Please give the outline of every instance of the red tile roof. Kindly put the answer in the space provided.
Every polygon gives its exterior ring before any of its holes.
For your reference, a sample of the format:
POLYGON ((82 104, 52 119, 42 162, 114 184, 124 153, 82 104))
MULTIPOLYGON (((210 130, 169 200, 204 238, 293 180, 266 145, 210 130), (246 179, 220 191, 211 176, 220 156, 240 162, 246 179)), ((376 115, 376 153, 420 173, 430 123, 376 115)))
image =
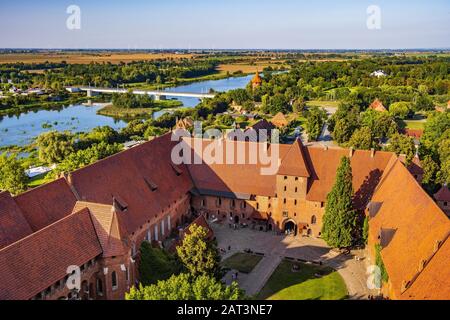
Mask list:
MULTIPOLYGON (((424 172, 422 167, 421 162, 418 156, 415 156, 411 162, 407 167, 407 168, 413 175, 418 174, 423 174, 424 172)), ((404 164, 406 164, 406 157, 405 155, 401 155, 397 158, 404 164)))
MULTIPOLYGON (((212 190, 230 194, 241 194, 267 196, 275 196, 276 180, 276 175, 261 175, 261 168, 264 167, 259 161, 255 164, 250 164, 248 155, 252 148, 258 149, 261 143, 226 141, 233 146, 236 161, 237 150, 242 146, 246 157, 246 164, 235 164, 231 166, 226 164, 213 164, 209 165, 205 163, 188 165, 189 171, 196 187, 202 194, 202 190, 212 190)), ((342 157, 349 155, 349 150, 340 148, 324 148, 312 146, 302 146, 300 141, 293 145, 279 145, 279 155, 281 163, 278 174, 288 173, 303 176, 310 176, 310 181, 307 193, 307 200, 320 202, 324 202, 335 181, 336 171, 342 157), (287 164, 282 163, 287 160, 287 164), (296 163, 300 165, 296 168, 296 163)), ((353 181, 355 193, 355 206, 363 209, 381 177, 384 169, 394 154, 389 152, 374 152, 373 158, 370 151, 357 150, 353 152, 351 160, 353 175, 353 181)), ((203 140, 203 150, 210 144, 212 140, 203 140)), ((193 146, 193 138, 183 139, 188 145, 193 146)), ((227 150, 223 142, 221 151, 226 155, 227 150)), ((269 144, 268 154, 272 152, 269 144)))
POLYGON ((450 269, 449 265, 450 253, 450 237, 447 237, 447 239, 441 246, 434 256, 431 259, 417 278, 407 290, 402 294, 401 298, 411 300, 411 299, 418 300, 448 300, 450 296, 450 269))
MULTIPOLYGON (((450 232, 450 221, 447 217, 410 174, 401 162, 397 160, 390 164, 372 198, 371 203, 380 203, 379 208, 369 221, 370 245, 374 245, 383 230, 394 230, 393 234, 385 244, 381 251, 382 258, 388 273, 394 298, 402 298, 403 286, 408 283, 413 284, 414 280, 421 277, 419 269, 422 261, 439 258, 433 262, 433 266, 448 268, 448 256, 440 254, 432 257, 438 241, 444 241, 450 232), (444 261, 437 261, 443 257, 444 261)), ((448 297, 448 287, 438 285, 437 291, 433 293, 434 297, 448 297)), ((415 289, 415 294, 427 295, 432 293, 425 287, 415 289)), ((437 273, 445 274, 448 270, 441 270, 437 273)))
POLYGON ((275 127, 272 123, 271 123, 264 119, 262 119, 250 127, 257 131, 263 129, 267 130, 268 131, 276 128, 275 127))
POLYGON ((434 195, 434 199, 438 201, 450 202, 450 191, 448 187, 449 186, 443 185, 440 190, 435 194, 434 195))
POLYGON ((251 81, 253 83, 251 84, 258 85, 262 84, 262 79, 259 74, 259 72, 256 72, 255 76, 253 77, 251 81))
POLYGON ((422 136, 424 132, 424 130, 420 129, 411 129, 407 128, 404 130, 404 134, 408 136, 416 139, 420 139, 422 136))
POLYGON ((382 112, 386 112, 387 110, 379 99, 375 99, 371 105, 370 104, 369 108, 374 110, 377 111, 382 112))
POLYGON ((78 170, 72 173, 70 179, 73 186, 77 191, 81 201, 97 203, 111 206, 114 197, 127 207, 126 211, 119 213, 127 234, 134 232, 149 220, 154 220, 157 213, 161 212, 189 191, 193 186, 191 179, 181 165, 180 175, 171 164, 171 151, 176 142, 171 142, 170 133, 163 136, 112 156, 91 165, 78 170), (154 192, 145 179, 149 179, 159 187, 154 192))
POLYGON ((26 220, 23 215, 20 209, 12 197, 9 192, 0 192, 0 249, 14 242, 19 240, 32 233, 31 228, 26 220))
POLYGON ((59 179, 21 194, 15 197, 15 201, 22 211, 25 218, 30 225, 33 231, 39 230, 63 218, 71 213, 77 199, 64 178, 59 179))
POLYGON ((285 116, 282 112, 278 112, 271 120, 271 123, 280 128, 281 127, 287 126, 289 123, 285 116))
MULTIPOLYGON (((222 140, 220 147, 217 141, 217 150, 227 156, 227 151, 233 150, 235 156, 228 155, 234 164, 230 165, 223 163, 206 164, 205 162, 198 164, 189 164, 188 169, 196 187, 199 191, 206 190, 219 191, 224 193, 269 196, 275 196, 276 175, 261 175, 261 168, 266 167, 262 165, 260 161, 252 162, 249 155, 251 153, 254 157, 258 152, 258 148, 266 147, 265 144, 254 142, 244 142, 238 141, 222 140), (243 164, 238 164, 238 154, 243 157, 241 163, 243 164), (230 150, 226 150, 228 146, 230 150)), ((280 158, 284 157, 290 146, 280 146, 280 158)), ((208 146, 212 146, 213 141, 204 139, 201 143, 203 150, 208 146)), ((194 143, 194 139, 185 137, 184 142, 193 149, 194 143)), ((271 155, 271 148, 269 144, 268 154, 271 155)))
POLYGON ((286 154, 281 161, 281 165, 278 171, 279 176, 280 175, 294 176, 301 177, 310 177, 308 166, 305 161, 304 148, 301 141, 298 138, 290 147, 289 151, 286 154))
POLYGON ((124 242, 125 234, 121 226, 121 220, 120 215, 125 214, 122 212, 117 212, 112 205, 105 205, 78 201, 73 210, 75 212, 79 211, 85 208, 89 209, 94 226, 103 252, 102 256, 107 257, 118 256, 126 254, 127 250, 124 242))
POLYGON ((68 266, 75 265, 80 266, 102 253, 101 247, 96 235, 89 211, 86 209, 70 215, 0 250, 0 300, 15 299, 19 300, 31 298, 51 285, 62 279, 67 275, 66 271, 68 266))
MULTIPOLYGON (((310 146, 305 154, 311 174, 311 180, 307 196, 307 200, 321 202, 325 202, 327 195, 331 190, 335 181, 336 172, 341 160, 345 156, 349 156, 350 152, 349 149, 333 148, 324 149, 320 147, 310 146)), ((371 151, 357 150, 352 153, 351 161, 353 180, 353 186, 355 193, 355 207, 363 210, 378 183, 381 176, 390 159, 395 156, 393 153, 377 151, 372 156, 371 151)))
POLYGON ((204 215, 200 215, 187 227, 184 229, 182 238, 184 238, 184 236, 191 233, 189 229, 192 225, 195 225, 200 226, 206 229, 207 231, 207 238, 208 240, 212 240, 214 237, 214 233, 210 226, 209 225, 204 215))

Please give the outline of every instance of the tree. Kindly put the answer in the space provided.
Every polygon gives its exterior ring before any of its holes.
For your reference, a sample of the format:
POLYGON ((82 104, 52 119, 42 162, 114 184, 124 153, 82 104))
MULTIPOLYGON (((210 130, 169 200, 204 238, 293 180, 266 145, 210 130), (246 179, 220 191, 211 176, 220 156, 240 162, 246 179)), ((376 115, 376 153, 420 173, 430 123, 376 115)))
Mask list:
POLYGON ((306 107, 306 103, 304 98, 302 96, 294 101, 293 106, 292 104, 293 112, 300 114, 306 107))
POLYGON ((363 241, 365 245, 368 243, 369 229, 369 217, 367 216, 366 215, 363 223, 362 236, 363 241))
POLYGON ((389 112, 392 116, 400 119, 404 119, 409 116, 409 115, 411 112, 411 107, 410 103, 406 102, 397 102, 392 104, 391 104, 389 108, 389 112))
POLYGON ((56 176, 63 172, 71 172, 77 169, 82 167, 93 163, 101 159, 105 158, 118 152, 123 148, 118 144, 108 144, 105 142, 100 142, 102 143, 95 144, 88 148, 83 150, 79 150, 68 155, 57 167, 52 173, 56 176))
POLYGON ((379 113, 379 114, 372 130, 374 136, 381 139, 390 137, 394 134, 398 132, 398 126, 393 117, 387 113, 379 113))
POLYGON ((437 172, 439 171, 439 167, 430 155, 426 155, 421 160, 421 164, 424 172, 423 176, 422 183, 431 187, 431 190, 435 182, 437 172))
POLYGON ((208 231, 206 228, 194 224, 189 227, 189 231, 185 236, 181 245, 177 247, 177 253, 180 259, 183 264, 193 277, 196 277, 201 275, 220 276, 221 272, 220 261, 220 256, 217 248, 214 242, 207 240, 208 231))
POLYGON ((164 281, 158 281, 157 284, 145 287, 140 285, 139 289, 134 287, 126 295, 126 300, 238 300, 243 298, 243 293, 236 282, 234 282, 229 286, 224 285, 214 277, 206 275, 201 275, 195 278, 188 274, 181 274, 179 275, 175 275, 164 281))
POLYGON ((342 144, 348 142, 356 129, 357 128, 353 122, 347 118, 343 118, 336 121, 332 135, 333 139, 340 144, 342 144))
POLYGON ((352 202, 354 194, 352 182, 352 170, 350 160, 348 157, 343 157, 337 170, 335 183, 330 193, 328 194, 325 212, 323 219, 322 236, 329 246, 337 248, 350 247, 353 243, 353 236, 356 230, 357 215, 352 202))
POLYGON ((9 156, 5 153, 0 156, 0 190, 8 191, 13 194, 16 195, 23 192, 27 189, 27 183, 28 179, 21 165, 14 155, 9 156))
POLYGON ((241 105, 241 106, 246 102, 251 100, 251 97, 247 90, 243 89, 236 89, 228 92, 228 93, 231 98, 237 105, 241 105))
POLYGON ((69 133, 65 132, 50 131, 39 135, 36 141, 37 146, 39 150, 39 159, 44 162, 48 164, 59 163, 67 156, 74 151, 72 144, 72 137, 69 133))
POLYGON ((264 113, 269 113, 273 115, 277 114, 279 112, 286 114, 290 112, 292 110, 285 96, 281 94, 276 94, 276 95, 269 97, 267 103, 263 103, 262 109, 264 113))
POLYGON ((402 154, 406 156, 406 161, 408 165, 411 162, 414 157, 416 150, 413 138, 407 136, 402 134, 396 133, 390 138, 389 143, 389 144, 386 149, 389 151, 396 153, 397 155, 401 155, 402 154))
POLYGON ((349 146, 355 148, 355 149, 368 150, 375 146, 375 142, 374 144, 372 133, 369 127, 363 127, 361 128, 356 130, 353 134, 349 142, 348 143, 349 146))
POLYGON ((429 98, 428 94, 419 94, 421 95, 417 95, 414 99, 414 107, 415 111, 419 111, 421 110, 428 111, 433 110, 434 106, 434 104, 430 97, 429 98))
POLYGON ((139 273, 141 282, 144 286, 157 283, 160 280, 165 280, 171 277, 172 275, 180 273, 183 268, 177 258, 171 254, 159 248, 153 248, 149 242, 145 241, 141 243, 140 254, 139 273))
POLYGON ((327 118, 326 113, 323 109, 316 107, 311 107, 307 114, 306 131, 308 134, 310 140, 316 141, 320 136, 322 132, 322 130, 327 118))

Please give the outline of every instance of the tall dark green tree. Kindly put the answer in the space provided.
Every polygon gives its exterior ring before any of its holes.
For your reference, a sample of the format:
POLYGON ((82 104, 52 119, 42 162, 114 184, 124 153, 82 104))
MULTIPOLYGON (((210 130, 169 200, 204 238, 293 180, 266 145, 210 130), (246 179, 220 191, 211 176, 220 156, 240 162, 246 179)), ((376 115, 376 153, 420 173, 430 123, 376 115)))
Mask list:
POLYGON ((322 230, 322 236, 329 246, 336 248, 342 248, 351 246, 353 243, 353 236, 355 232, 357 219, 357 215, 352 202, 354 194, 352 182, 352 172, 350 160, 348 157, 342 157, 336 176, 336 181, 330 193, 328 194, 327 199, 322 230))

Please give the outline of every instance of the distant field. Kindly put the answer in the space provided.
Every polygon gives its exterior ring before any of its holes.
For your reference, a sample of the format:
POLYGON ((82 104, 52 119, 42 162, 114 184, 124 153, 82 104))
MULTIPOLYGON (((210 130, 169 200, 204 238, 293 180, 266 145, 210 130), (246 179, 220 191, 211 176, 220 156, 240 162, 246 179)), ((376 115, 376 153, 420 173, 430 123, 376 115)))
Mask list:
POLYGON ((26 63, 42 63, 47 61, 52 62, 58 62, 65 61, 70 64, 88 64, 92 62, 108 62, 115 63, 136 61, 143 60, 151 60, 171 58, 172 59, 192 58, 196 55, 192 54, 158 53, 97 53, 99 54, 80 52, 82 53, 70 52, 57 53, 51 52, 53 53, 14 53, 0 54, 0 64, 21 62, 26 63))
POLYGON ((274 62, 266 61, 257 61, 259 62, 251 63, 246 62, 242 63, 238 62, 229 64, 220 64, 218 67, 218 71, 222 73, 227 73, 225 72, 233 73, 237 71, 241 71, 244 73, 253 73, 257 71, 261 71, 265 68, 270 66, 274 68, 279 68, 277 67, 283 66, 283 63, 279 61, 272 61, 274 62))

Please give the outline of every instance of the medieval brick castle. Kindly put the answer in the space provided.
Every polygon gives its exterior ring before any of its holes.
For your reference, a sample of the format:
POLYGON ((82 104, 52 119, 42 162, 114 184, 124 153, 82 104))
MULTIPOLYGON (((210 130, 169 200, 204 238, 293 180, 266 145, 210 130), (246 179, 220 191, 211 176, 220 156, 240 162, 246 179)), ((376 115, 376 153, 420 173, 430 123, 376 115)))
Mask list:
MULTIPOLYGON (((75 293, 65 285, 69 277, 68 266, 78 266, 81 273, 81 290, 77 293, 81 299, 122 299, 124 295, 138 280, 139 246, 144 241, 159 243, 170 237, 195 217, 200 215, 210 220, 229 221, 248 224, 265 231, 278 231, 320 238, 327 195, 334 183, 337 168, 342 157, 349 156, 352 165, 355 209, 370 217, 369 251, 373 260, 375 244, 381 245, 381 254, 390 279, 383 289, 393 299, 450 299, 450 270, 448 266, 450 254, 450 222, 447 216, 423 190, 420 185, 394 153, 311 146, 305 146, 299 140, 291 145, 279 145, 280 167, 275 175, 260 175, 261 163, 247 164, 174 164, 171 159, 171 152, 177 141, 171 141, 171 135, 167 134, 73 172, 55 181, 14 197, 6 192, 0 193, 0 299, 68 299, 75 293)), ((231 141, 235 148, 241 144, 246 148, 257 142, 231 141)), ((190 148, 195 142, 194 138, 183 138, 181 142, 190 148)), ((202 140, 199 144, 208 145, 211 140, 202 140)), ((266 145, 269 153, 273 145, 266 145)))

